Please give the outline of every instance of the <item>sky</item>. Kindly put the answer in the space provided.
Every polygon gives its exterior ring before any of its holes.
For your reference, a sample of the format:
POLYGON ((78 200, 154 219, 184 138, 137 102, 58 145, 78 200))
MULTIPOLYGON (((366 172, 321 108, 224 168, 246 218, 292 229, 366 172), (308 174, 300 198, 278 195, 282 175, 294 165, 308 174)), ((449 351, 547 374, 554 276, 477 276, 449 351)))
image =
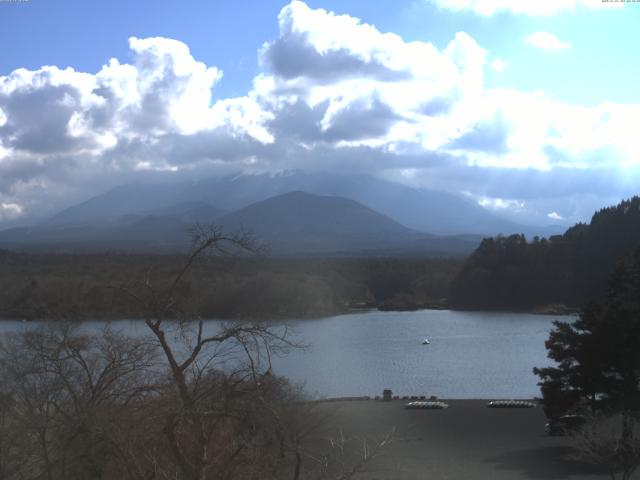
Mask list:
POLYGON ((0 0, 0 228, 44 217, 119 184, 140 181, 169 181, 241 172, 274 174, 289 170, 368 173, 418 187, 454 192, 519 223, 568 225, 589 219, 593 211, 640 192, 640 56, 640 3, 593 0, 404 0, 374 2, 361 0, 289 2, 265 0, 163 1, 0 0))

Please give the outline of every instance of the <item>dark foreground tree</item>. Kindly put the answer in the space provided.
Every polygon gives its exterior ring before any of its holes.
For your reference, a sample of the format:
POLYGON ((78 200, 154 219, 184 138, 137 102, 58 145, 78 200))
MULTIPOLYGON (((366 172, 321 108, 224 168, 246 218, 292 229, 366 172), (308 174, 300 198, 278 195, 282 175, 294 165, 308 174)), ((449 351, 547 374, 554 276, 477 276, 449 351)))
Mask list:
POLYGON ((593 303, 584 308, 578 318, 572 322, 555 322, 555 327, 546 343, 549 357, 557 363, 554 367, 534 368, 534 373, 540 376, 543 406, 548 417, 553 418, 568 412, 583 412, 594 418, 598 414, 618 419, 620 436, 614 443, 609 442, 610 434, 605 438, 596 433, 596 425, 591 426, 592 435, 583 442, 584 451, 602 449, 602 456, 609 455, 609 463, 624 467, 625 472, 632 468, 638 445, 636 425, 640 411, 640 314, 640 249, 621 261, 611 278, 609 292, 602 303, 593 303))
POLYGON ((607 282, 621 257, 640 246, 640 196, 635 196, 614 206, 600 210, 594 214, 589 224, 578 223, 563 234, 541 239, 535 237, 528 241, 521 235, 485 239, 464 264, 452 285, 451 302, 455 307, 467 309, 485 309, 528 310, 539 307, 561 304, 574 308, 583 305, 588 301, 603 298, 607 288, 607 282))
POLYGON ((598 410, 621 411, 629 419, 640 410, 640 321, 640 249, 634 254, 623 259, 611 278, 609 292, 604 302, 591 304, 584 308, 578 318, 572 322, 555 322, 555 327, 546 343, 549 357, 557 363, 556 367, 535 368, 534 372, 542 378, 540 384, 543 395, 543 403, 549 416, 555 416, 576 407, 587 407, 594 413, 598 410))

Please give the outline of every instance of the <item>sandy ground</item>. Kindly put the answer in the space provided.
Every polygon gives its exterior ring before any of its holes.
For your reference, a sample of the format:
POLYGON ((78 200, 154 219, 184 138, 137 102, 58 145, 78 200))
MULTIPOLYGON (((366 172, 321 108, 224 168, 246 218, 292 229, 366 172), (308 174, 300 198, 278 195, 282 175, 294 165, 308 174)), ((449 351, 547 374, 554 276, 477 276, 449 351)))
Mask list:
POLYGON ((319 410, 329 413, 328 421, 324 422, 321 435, 336 437, 340 430, 348 437, 368 438, 370 445, 395 429, 395 439, 366 465, 366 471, 358 475, 358 479, 430 480, 450 479, 454 480, 477 479, 550 479, 582 479, 597 480, 609 477, 595 471, 590 467, 570 459, 571 450, 569 438, 551 437, 544 434, 545 417, 541 408, 523 409, 486 409, 486 401, 474 400, 448 400, 449 408, 445 410, 405 410, 403 401, 383 402, 370 400, 319 404, 319 410))

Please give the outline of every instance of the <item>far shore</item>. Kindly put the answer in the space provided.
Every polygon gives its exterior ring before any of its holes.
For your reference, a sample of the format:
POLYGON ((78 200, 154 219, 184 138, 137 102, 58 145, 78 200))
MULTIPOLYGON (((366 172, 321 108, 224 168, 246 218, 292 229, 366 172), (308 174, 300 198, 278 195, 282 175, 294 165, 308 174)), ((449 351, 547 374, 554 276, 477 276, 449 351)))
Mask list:
MULTIPOLYGON (((566 316, 579 314, 578 308, 564 306, 546 305, 524 310, 498 309, 464 309, 439 306, 423 306, 412 308, 402 308, 362 307, 351 307, 331 312, 317 312, 304 314, 258 317, 205 318, 205 320, 272 322, 283 322, 299 320, 310 320, 352 314, 374 312, 403 312, 434 311, 481 312, 506 314, 504 313, 566 316)), ((105 316, 91 319, 76 319, 70 318, 64 320, 77 321, 130 321, 143 321, 143 318, 126 318, 105 316)), ((56 321, 61 319, 43 318, 17 318, 3 315, 0 311, 0 321, 24 321, 28 322, 49 321, 56 321)))

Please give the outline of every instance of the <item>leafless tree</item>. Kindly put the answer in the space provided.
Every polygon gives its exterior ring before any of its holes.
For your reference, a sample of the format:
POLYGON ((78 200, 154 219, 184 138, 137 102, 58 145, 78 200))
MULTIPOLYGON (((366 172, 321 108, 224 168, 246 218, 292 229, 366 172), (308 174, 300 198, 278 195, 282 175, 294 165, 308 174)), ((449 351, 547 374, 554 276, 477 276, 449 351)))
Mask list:
POLYGON ((133 279, 115 290, 137 301, 148 334, 128 337, 109 326, 97 333, 77 324, 55 322, 4 337, 0 342, 0 478, 10 480, 106 479, 143 480, 347 479, 353 477, 389 439, 373 444, 341 436, 329 442, 329 448, 318 453, 310 448, 309 439, 324 418, 311 403, 302 401, 302 392, 271 372, 271 357, 298 345, 290 340, 287 326, 256 322, 204 322, 193 305, 183 284, 198 261, 206 261, 206 254, 234 255, 261 251, 249 235, 226 235, 221 228, 196 226, 193 231, 194 247, 168 284, 155 284, 152 272, 140 281, 133 279))
MULTIPOLYGON (((255 254, 261 250, 251 236, 243 233, 227 235, 221 227, 196 225, 193 229, 193 249, 170 284, 163 289, 153 284, 150 278, 141 283, 131 282, 120 289, 139 303, 144 314, 144 322, 158 343, 169 371, 171 391, 166 391, 163 397, 174 400, 164 403, 164 432, 168 447, 179 469, 182 478, 197 480, 233 478, 239 464, 252 465, 260 469, 274 466, 260 465, 261 461, 277 459, 282 457, 262 450, 268 450, 277 443, 278 431, 282 426, 278 413, 282 398, 270 398, 268 389, 276 380, 269 378, 271 369, 271 356, 292 346, 286 327, 273 327, 265 323, 247 322, 220 322, 212 331, 180 292, 182 284, 197 261, 212 253, 226 255, 249 253, 255 254), (267 428, 258 424, 268 422, 267 428)), ((260 473, 256 470, 254 477, 260 479, 260 473)))
POLYGON ((56 324, 5 336, 0 344, 0 368, 9 418, 3 424, 2 437, 7 432, 18 432, 12 447, 16 452, 11 473, 1 478, 100 478, 111 461, 112 443, 109 433, 111 427, 132 402, 140 402, 155 389, 153 375, 154 347, 146 342, 135 340, 106 328, 98 335, 86 335, 70 324, 56 324))
POLYGON ((640 464, 640 429, 636 420, 626 417, 623 422, 621 414, 595 417, 586 425, 573 435, 573 439, 577 458, 593 465, 606 469, 612 479, 629 480, 640 464))

